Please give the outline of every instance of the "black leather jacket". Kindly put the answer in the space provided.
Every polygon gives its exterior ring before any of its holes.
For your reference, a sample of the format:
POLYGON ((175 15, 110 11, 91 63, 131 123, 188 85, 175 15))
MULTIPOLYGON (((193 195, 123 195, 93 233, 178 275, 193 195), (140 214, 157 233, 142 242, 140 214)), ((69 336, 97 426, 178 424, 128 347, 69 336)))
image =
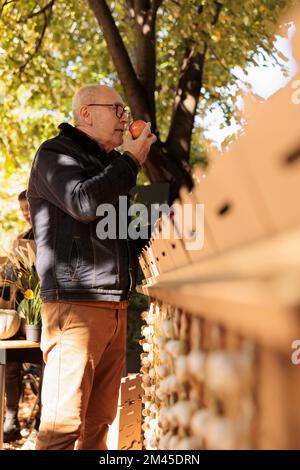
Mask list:
MULTIPOLYGON (((33 162, 27 194, 37 248, 37 268, 41 281, 41 295, 44 300, 97 300, 118 301, 128 299, 135 288, 138 262, 135 241, 128 239, 99 239, 96 232, 97 224, 102 218, 96 215, 97 207, 103 203, 112 203, 116 209, 117 223, 119 218, 119 196, 126 196, 132 187, 136 185, 137 165, 129 155, 113 151, 108 154, 93 140, 84 133, 68 124, 64 123, 59 126, 61 134, 41 144, 33 162)), ((127 214, 121 214, 124 218, 128 225, 127 214)))

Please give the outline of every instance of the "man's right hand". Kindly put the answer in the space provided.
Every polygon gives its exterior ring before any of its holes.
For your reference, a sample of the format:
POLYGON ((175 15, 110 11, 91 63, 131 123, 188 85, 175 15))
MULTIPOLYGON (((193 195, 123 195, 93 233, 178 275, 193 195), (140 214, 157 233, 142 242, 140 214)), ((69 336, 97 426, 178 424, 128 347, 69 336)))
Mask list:
POLYGON ((124 139, 123 146, 123 151, 132 154, 138 162, 142 165, 145 161, 149 152, 151 145, 156 142, 157 138, 154 134, 151 133, 151 124, 149 121, 144 128, 141 134, 137 139, 133 139, 133 138, 130 132, 127 133, 124 139))

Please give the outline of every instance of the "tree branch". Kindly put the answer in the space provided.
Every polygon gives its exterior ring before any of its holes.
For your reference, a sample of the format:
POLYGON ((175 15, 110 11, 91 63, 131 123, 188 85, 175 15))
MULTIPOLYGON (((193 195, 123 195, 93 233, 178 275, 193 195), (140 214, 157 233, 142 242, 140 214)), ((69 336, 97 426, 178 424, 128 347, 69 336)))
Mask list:
POLYGON ((148 105, 150 110, 153 129, 156 129, 155 95, 156 65, 156 39, 155 35, 156 13, 156 2, 145 0, 134 0, 135 22, 135 27, 137 36, 136 47, 136 71, 138 79, 147 93, 148 105))
POLYGON ((153 0, 153 8, 157 13, 157 11, 162 4, 164 0, 153 0))
POLYGON ((129 105, 133 113, 135 119, 139 118, 147 121, 151 121, 151 115, 148 103, 146 91, 141 84, 138 79, 119 31, 109 8, 105 0, 88 0, 89 5, 94 14, 97 21, 102 31, 115 67, 126 96, 129 105))
POLYGON ((44 21, 41 33, 36 43, 33 53, 29 53, 28 57, 24 63, 19 67, 19 75, 22 75, 26 67, 37 54, 42 44, 46 31, 46 30, 49 25, 51 21, 52 11, 52 7, 51 7, 48 14, 48 16, 45 10, 43 14, 44 16, 44 21))
MULTIPOLYGON (((202 86, 206 51, 207 53, 207 43, 204 43, 204 51, 201 53, 195 53, 192 48, 187 49, 184 57, 181 75, 179 79, 172 118, 168 137, 166 143, 168 150, 172 153, 178 153, 183 160, 188 161, 190 156, 191 138, 198 103, 202 86)), ((216 12, 211 24, 216 25, 222 6, 223 5, 216 1, 216 12)), ((198 13, 201 14, 203 7, 199 7, 198 13)))
POLYGON ((28 15, 24 18, 20 18, 17 22, 18 23, 24 23, 33 18, 39 15, 44 14, 48 9, 52 10, 52 8, 55 2, 55 0, 51 0, 49 3, 39 10, 28 15))
POLYGON ((10 4, 13 3, 14 3, 18 0, 5 0, 1 6, 0 9, 0 18, 2 14, 5 7, 10 4))

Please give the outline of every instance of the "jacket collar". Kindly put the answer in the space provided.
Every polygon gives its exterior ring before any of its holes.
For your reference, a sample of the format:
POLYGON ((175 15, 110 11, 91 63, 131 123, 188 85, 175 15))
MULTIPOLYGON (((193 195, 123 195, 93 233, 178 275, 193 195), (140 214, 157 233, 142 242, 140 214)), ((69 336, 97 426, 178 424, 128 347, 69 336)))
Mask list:
POLYGON ((93 155, 98 155, 107 152, 105 152, 104 148, 100 147, 96 141, 91 138, 86 134, 75 127, 67 123, 61 123, 58 127, 60 130, 60 135, 62 135, 70 138, 82 147, 89 153, 93 155))

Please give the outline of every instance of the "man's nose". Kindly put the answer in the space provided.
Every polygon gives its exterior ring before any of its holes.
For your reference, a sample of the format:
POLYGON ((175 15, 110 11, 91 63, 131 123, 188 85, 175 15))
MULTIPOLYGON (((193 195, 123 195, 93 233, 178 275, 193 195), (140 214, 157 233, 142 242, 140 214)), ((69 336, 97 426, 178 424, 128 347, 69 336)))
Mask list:
POLYGON ((128 114, 127 114, 125 111, 123 115, 120 119, 120 121, 126 123, 128 122, 129 118, 128 114))

